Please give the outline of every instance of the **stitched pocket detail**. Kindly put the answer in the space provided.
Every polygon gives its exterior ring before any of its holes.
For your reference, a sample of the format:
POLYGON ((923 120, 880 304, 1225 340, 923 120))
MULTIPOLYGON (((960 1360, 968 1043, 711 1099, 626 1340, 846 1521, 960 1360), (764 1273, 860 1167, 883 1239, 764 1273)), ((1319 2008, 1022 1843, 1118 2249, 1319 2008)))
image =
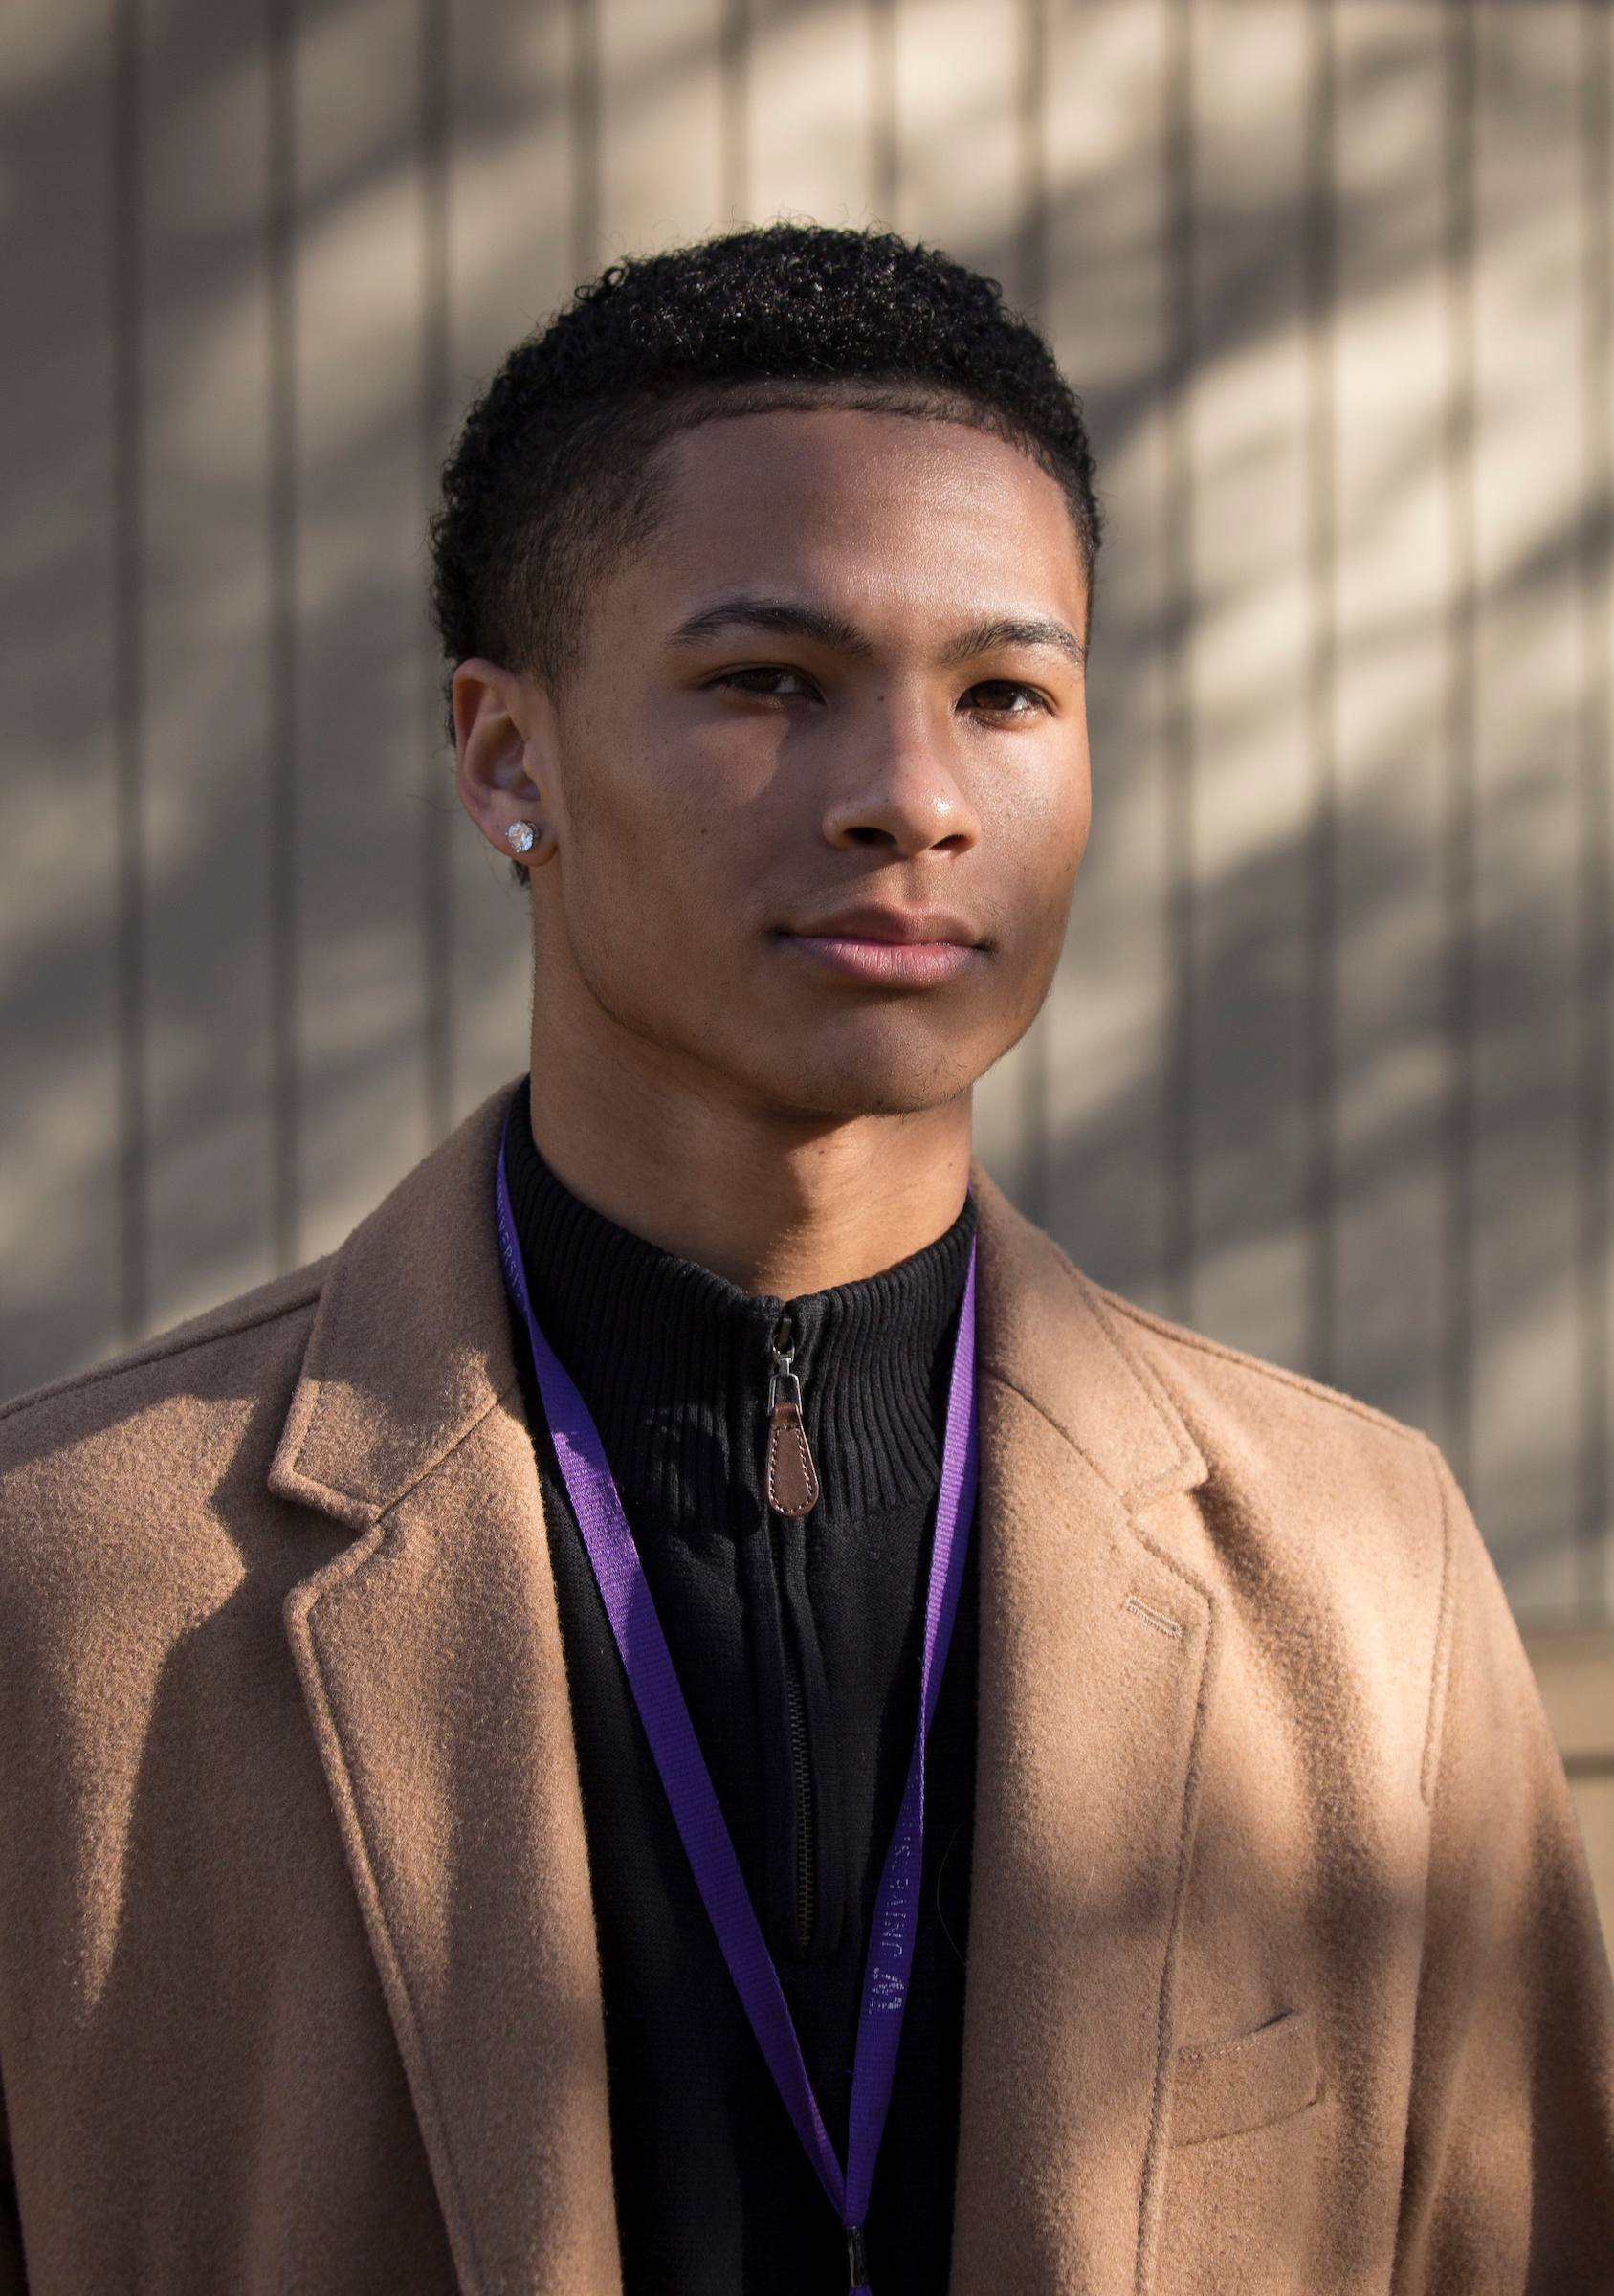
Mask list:
POLYGON ((1187 2146, 1259 2130, 1297 2114, 1316 2102, 1321 2090, 1312 2014, 1304 2009, 1287 2012, 1252 2032, 1228 2041, 1187 2045, 1178 2052, 1171 2113, 1171 2143, 1187 2146))

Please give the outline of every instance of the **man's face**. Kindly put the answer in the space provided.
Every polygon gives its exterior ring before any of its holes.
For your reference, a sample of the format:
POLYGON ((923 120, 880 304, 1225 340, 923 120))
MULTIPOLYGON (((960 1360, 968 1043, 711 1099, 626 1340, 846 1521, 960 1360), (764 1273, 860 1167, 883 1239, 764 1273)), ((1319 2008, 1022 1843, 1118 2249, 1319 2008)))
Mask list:
POLYGON ((706 423, 669 447, 670 496, 652 542, 599 589, 574 673, 553 703, 532 694, 540 730, 526 744, 555 855, 532 872, 540 999, 569 983, 644 1051, 697 1077, 702 1090, 784 1115, 837 1118, 931 1109, 961 1093, 1024 1034, 1054 972, 1091 810, 1082 653, 1086 585, 1069 509, 1059 486, 1011 445, 955 423, 834 409, 774 411, 706 423))

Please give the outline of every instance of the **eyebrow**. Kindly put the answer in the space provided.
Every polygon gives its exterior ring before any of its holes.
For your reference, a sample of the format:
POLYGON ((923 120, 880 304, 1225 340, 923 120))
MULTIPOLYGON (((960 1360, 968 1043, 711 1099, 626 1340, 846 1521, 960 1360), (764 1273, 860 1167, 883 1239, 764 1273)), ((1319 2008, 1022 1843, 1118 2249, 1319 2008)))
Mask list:
POLYGON ((962 662, 980 654, 1006 647, 1049 647, 1060 651, 1080 667, 1086 663, 1086 646, 1067 625, 1055 619, 1041 617, 1012 617, 989 620, 962 633, 946 648, 942 659, 952 662, 962 662))
POLYGON ((689 617, 672 632, 672 644, 696 644, 729 629, 750 628, 776 635, 805 637, 835 651, 864 657, 871 655, 873 648, 847 618, 829 609, 785 601, 739 597, 720 602, 689 617))
MULTIPOLYGON (((720 602, 687 618, 670 635, 673 644, 696 644, 732 629, 758 629, 774 635, 802 637, 862 659, 872 655, 874 648, 849 619, 829 609, 788 601, 738 597, 720 602)), ((1086 664, 1086 647, 1069 627, 1056 619, 1040 617, 1002 617, 984 622, 959 634, 946 647, 940 659, 957 664, 1004 647, 1046 647, 1057 650, 1079 666, 1086 664)))

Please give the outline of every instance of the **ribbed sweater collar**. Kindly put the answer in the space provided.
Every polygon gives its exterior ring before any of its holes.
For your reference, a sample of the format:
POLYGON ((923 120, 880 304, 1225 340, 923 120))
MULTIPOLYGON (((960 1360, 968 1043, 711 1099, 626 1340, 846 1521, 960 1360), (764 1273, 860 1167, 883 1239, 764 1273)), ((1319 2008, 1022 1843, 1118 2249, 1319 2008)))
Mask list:
MULTIPOLYGON (((535 1314, 594 1418, 630 1521, 682 1528, 726 1524, 734 1484, 756 1490, 762 1468, 771 1337, 786 1302, 748 1295, 709 1271, 640 1239, 580 1202, 552 1173, 533 1144, 526 1084, 512 1106, 506 1177, 535 1314)), ((790 1300, 806 1424, 823 1485, 822 1505, 838 1516, 873 1516, 935 1496, 951 1347, 976 1223, 972 1197, 951 1227, 932 1245, 878 1276, 790 1300)))

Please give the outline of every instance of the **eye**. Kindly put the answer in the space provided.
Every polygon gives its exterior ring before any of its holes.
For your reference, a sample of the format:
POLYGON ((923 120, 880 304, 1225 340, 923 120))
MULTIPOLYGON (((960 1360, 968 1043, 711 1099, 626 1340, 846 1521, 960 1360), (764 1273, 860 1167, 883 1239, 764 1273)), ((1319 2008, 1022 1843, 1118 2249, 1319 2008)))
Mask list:
POLYGON ((1024 718, 1048 712, 1048 704, 1044 695, 1033 686, 1008 680, 987 680, 971 687, 961 697, 957 707, 962 711, 1006 718, 1024 718))
POLYGON ((757 665, 725 671, 712 681, 714 686, 762 697, 819 699, 818 690, 804 672, 783 665, 757 665))

